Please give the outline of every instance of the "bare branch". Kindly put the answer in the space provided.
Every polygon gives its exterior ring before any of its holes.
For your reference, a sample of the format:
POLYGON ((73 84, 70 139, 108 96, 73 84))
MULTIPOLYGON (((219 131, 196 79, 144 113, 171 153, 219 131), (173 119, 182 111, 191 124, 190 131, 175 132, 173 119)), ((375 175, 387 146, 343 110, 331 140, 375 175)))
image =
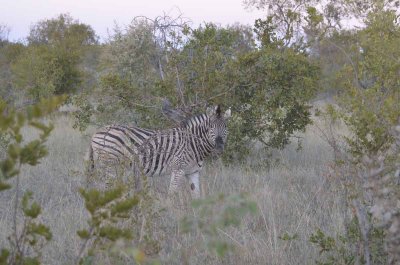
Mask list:
POLYGON ((175 109, 173 109, 170 102, 166 99, 163 101, 162 112, 164 116, 165 116, 176 123, 180 123, 185 120, 187 119, 187 115, 182 111, 175 109))

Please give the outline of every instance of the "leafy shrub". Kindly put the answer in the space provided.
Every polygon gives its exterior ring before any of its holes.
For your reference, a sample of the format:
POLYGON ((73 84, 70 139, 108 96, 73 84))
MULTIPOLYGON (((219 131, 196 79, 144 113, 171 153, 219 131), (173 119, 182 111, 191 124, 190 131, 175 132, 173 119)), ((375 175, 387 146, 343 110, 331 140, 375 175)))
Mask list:
POLYGON ((52 238, 52 234, 48 226, 35 220, 40 216, 41 208, 39 204, 35 202, 29 203, 32 198, 32 192, 26 191, 21 201, 22 207, 22 211, 24 215, 24 220, 22 228, 19 231, 15 228, 14 234, 9 237, 10 250, 3 248, 1 251, 0 260, 0 264, 40 264, 41 254, 43 248, 52 238))
POLYGON ((53 111, 64 101, 65 97, 56 97, 46 100, 42 100, 37 104, 29 107, 23 111, 16 111, 0 100, 0 135, 8 140, 3 142, 6 146, 6 152, 5 157, 2 157, 0 163, 0 191, 12 188, 6 181, 11 178, 16 177, 16 195, 14 207, 14 222, 13 233, 9 238, 10 248, 1 248, 0 260, 0 264, 40 264, 42 247, 53 238, 50 230, 46 225, 36 220, 41 212, 41 208, 39 204, 35 202, 31 202, 33 194, 29 191, 26 191, 23 196, 21 202, 24 219, 22 223, 22 228, 18 229, 17 213, 19 210, 20 197, 19 182, 19 174, 22 165, 27 165, 34 166, 40 163, 40 160, 47 155, 47 150, 45 144, 53 128, 53 125, 46 125, 41 119, 53 111), (21 130, 26 125, 30 126, 38 130, 40 133, 37 139, 25 142, 22 135, 21 130))
MULTIPOLYGON (((319 69, 317 65, 309 61, 305 55, 298 53, 291 49, 280 51, 269 49, 262 49, 240 56, 230 73, 232 75, 230 79, 234 80, 232 101, 234 113, 241 122, 233 123, 230 142, 235 149, 240 145, 250 145, 249 140, 256 139, 263 143, 266 147, 282 148, 288 144, 292 135, 298 131, 304 131, 307 125, 311 123, 308 101, 314 97, 319 88, 318 81, 319 69)), ((237 149, 245 154, 249 147, 237 149)))
MULTIPOLYGON (((166 98, 187 116, 203 112, 208 104, 221 104, 232 107, 233 115, 230 131, 228 153, 232 154, 227 161, 233 158, 243 158, 252 147, 254 141, 261 141, 266 147, 281 148, 289 143, 291 137, 295 132, 304 130, 307 124, 311 123, 308 102, 318 90, 318 65, 310 61, 306 54, 290 48, 257 47, 255 37, 250 28, 241 26, 220 27, 209 23, 193 29, 184 23, 169 27, 168 18, 164 21, 136 20, 125 30, 117 29, 105 52, 107 71, 101 78, 100 85, 96 90, 100 97, 96 98, 92 108, 84 105, 82 111, 94 109, 92 123, 105 124, 115 122, 130 122, 145 127, 162 127, 171 126, 171 122, 161 115, 161 101, 166 98), (159 34, 165 37, 159 39, 159 34)), ((89 115, 80 113, 78 117, 80 121, 88 122, 89 115)))
MULTIPOLYGON (((320 257, 316 262, 316 264, 323 265, 328 265, 341 264, 345 265, 358 264, 360 261, 365 262, 365 253, 362 252, 361 247, 362 238, 359 225, 357 218, 353 218, 347 226, 345 234, 334 237, 328 235, 318 228, 309 238, 310 242, 318 248, 320 257)), ((387 254, 384 249, 384 233, 382 229, 376 228, 374 227, 370 232, 369 243, 371 247, 371 258, 372 264, 387 264, 387 254)))
POLYGON ((29 44, 26 48, 13 64, 12 68, 17 86, 25 91, 36 100, 42 97, 48 97, 54 94, 60 95, 61 94, 74 92, 81 83, 83 76, 83 71, 79 68, 79 64, 82 60, 85 49, 90 45, 97 43, 97 38, 93 30, 90 26, 78 22, 68 15, 62 14, 54 19, 44 20, 39 22, 32 27, 28 40, 29 44))
POLYGON ((232 227, 236 227, 240 226, 243 219, 249 214, 255 214, 257 210, 256 204, 247 198, 245 194, 235 194, 226 196, 222 194, 216 196, 198 200, 192 201, 192 207, 196 214, 193 216, 186 215, 181 221, 181 229, 183 234, 189 233, 194 234, 200 233, 202 236, 202 240, 196 242, 200 248, 204 247, 212 253, 216 254, 217 256, 222 257, 230 251, 234 251, 235 249, 233 244, 225 238, 221 236, 226 232, 223 231, 232 227))

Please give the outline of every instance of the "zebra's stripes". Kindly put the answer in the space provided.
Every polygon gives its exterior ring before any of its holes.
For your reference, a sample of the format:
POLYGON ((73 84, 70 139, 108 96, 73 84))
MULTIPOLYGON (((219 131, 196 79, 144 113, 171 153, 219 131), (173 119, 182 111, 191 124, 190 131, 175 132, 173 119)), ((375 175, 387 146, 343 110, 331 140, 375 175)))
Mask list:
POLYGON ((187 177, 190 182, 190 188, 194 197, 200 197, 199 180, 199 173, 202 168, 204 159, 208 156, 213 153, 219 154, 223 151, 227 136, 227 132, 226 119, 230 117, 230 109, 222 115, 220 107, 218 106, 204 114, 197 115, 183 122, 180 127, 163 130, 152 130, 140 128, 132 126, 116 125, 107 126, 102 130, 95 133, 92 137, 90 145, 89 156, 91 164, 90 166, 93 170, 99 162, 104 164, 115 163, 123 163, 127 161, 136 174, 140 172, 148 176, 159 175, 167 172, 171 172, 170 193, 175 192, 181 187, 187 177))

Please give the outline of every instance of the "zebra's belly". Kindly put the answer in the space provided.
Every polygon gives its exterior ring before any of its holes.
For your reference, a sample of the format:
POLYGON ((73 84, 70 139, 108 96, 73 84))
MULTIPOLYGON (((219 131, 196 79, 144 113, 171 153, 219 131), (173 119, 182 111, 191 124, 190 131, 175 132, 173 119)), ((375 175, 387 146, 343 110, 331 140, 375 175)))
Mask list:
POLYGON ((202 164, 201 162, 200 166, 197 162, 194 161, 190 161, 192 162, 190 163, 189 164, 185 166, 184 171, 185 175, 187 175, 187 176, 197 172, 201 171, 203 162, 202 164))

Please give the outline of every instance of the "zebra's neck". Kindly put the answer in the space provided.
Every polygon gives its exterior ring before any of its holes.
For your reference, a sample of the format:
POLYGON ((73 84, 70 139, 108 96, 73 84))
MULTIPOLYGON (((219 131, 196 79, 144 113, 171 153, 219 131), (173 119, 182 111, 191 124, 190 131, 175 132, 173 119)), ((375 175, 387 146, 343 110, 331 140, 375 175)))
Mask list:
POLYGON ((201 114, 191 118, 184 122, 184 127, 190 137, 188 139, 190 142, 190 147, 193 151, 196 159, 198 163, 204 160, 204 158, 208 156, 212 151, 215 145, 209 140, 208 134, 210 119, 207 114, 201 114))

